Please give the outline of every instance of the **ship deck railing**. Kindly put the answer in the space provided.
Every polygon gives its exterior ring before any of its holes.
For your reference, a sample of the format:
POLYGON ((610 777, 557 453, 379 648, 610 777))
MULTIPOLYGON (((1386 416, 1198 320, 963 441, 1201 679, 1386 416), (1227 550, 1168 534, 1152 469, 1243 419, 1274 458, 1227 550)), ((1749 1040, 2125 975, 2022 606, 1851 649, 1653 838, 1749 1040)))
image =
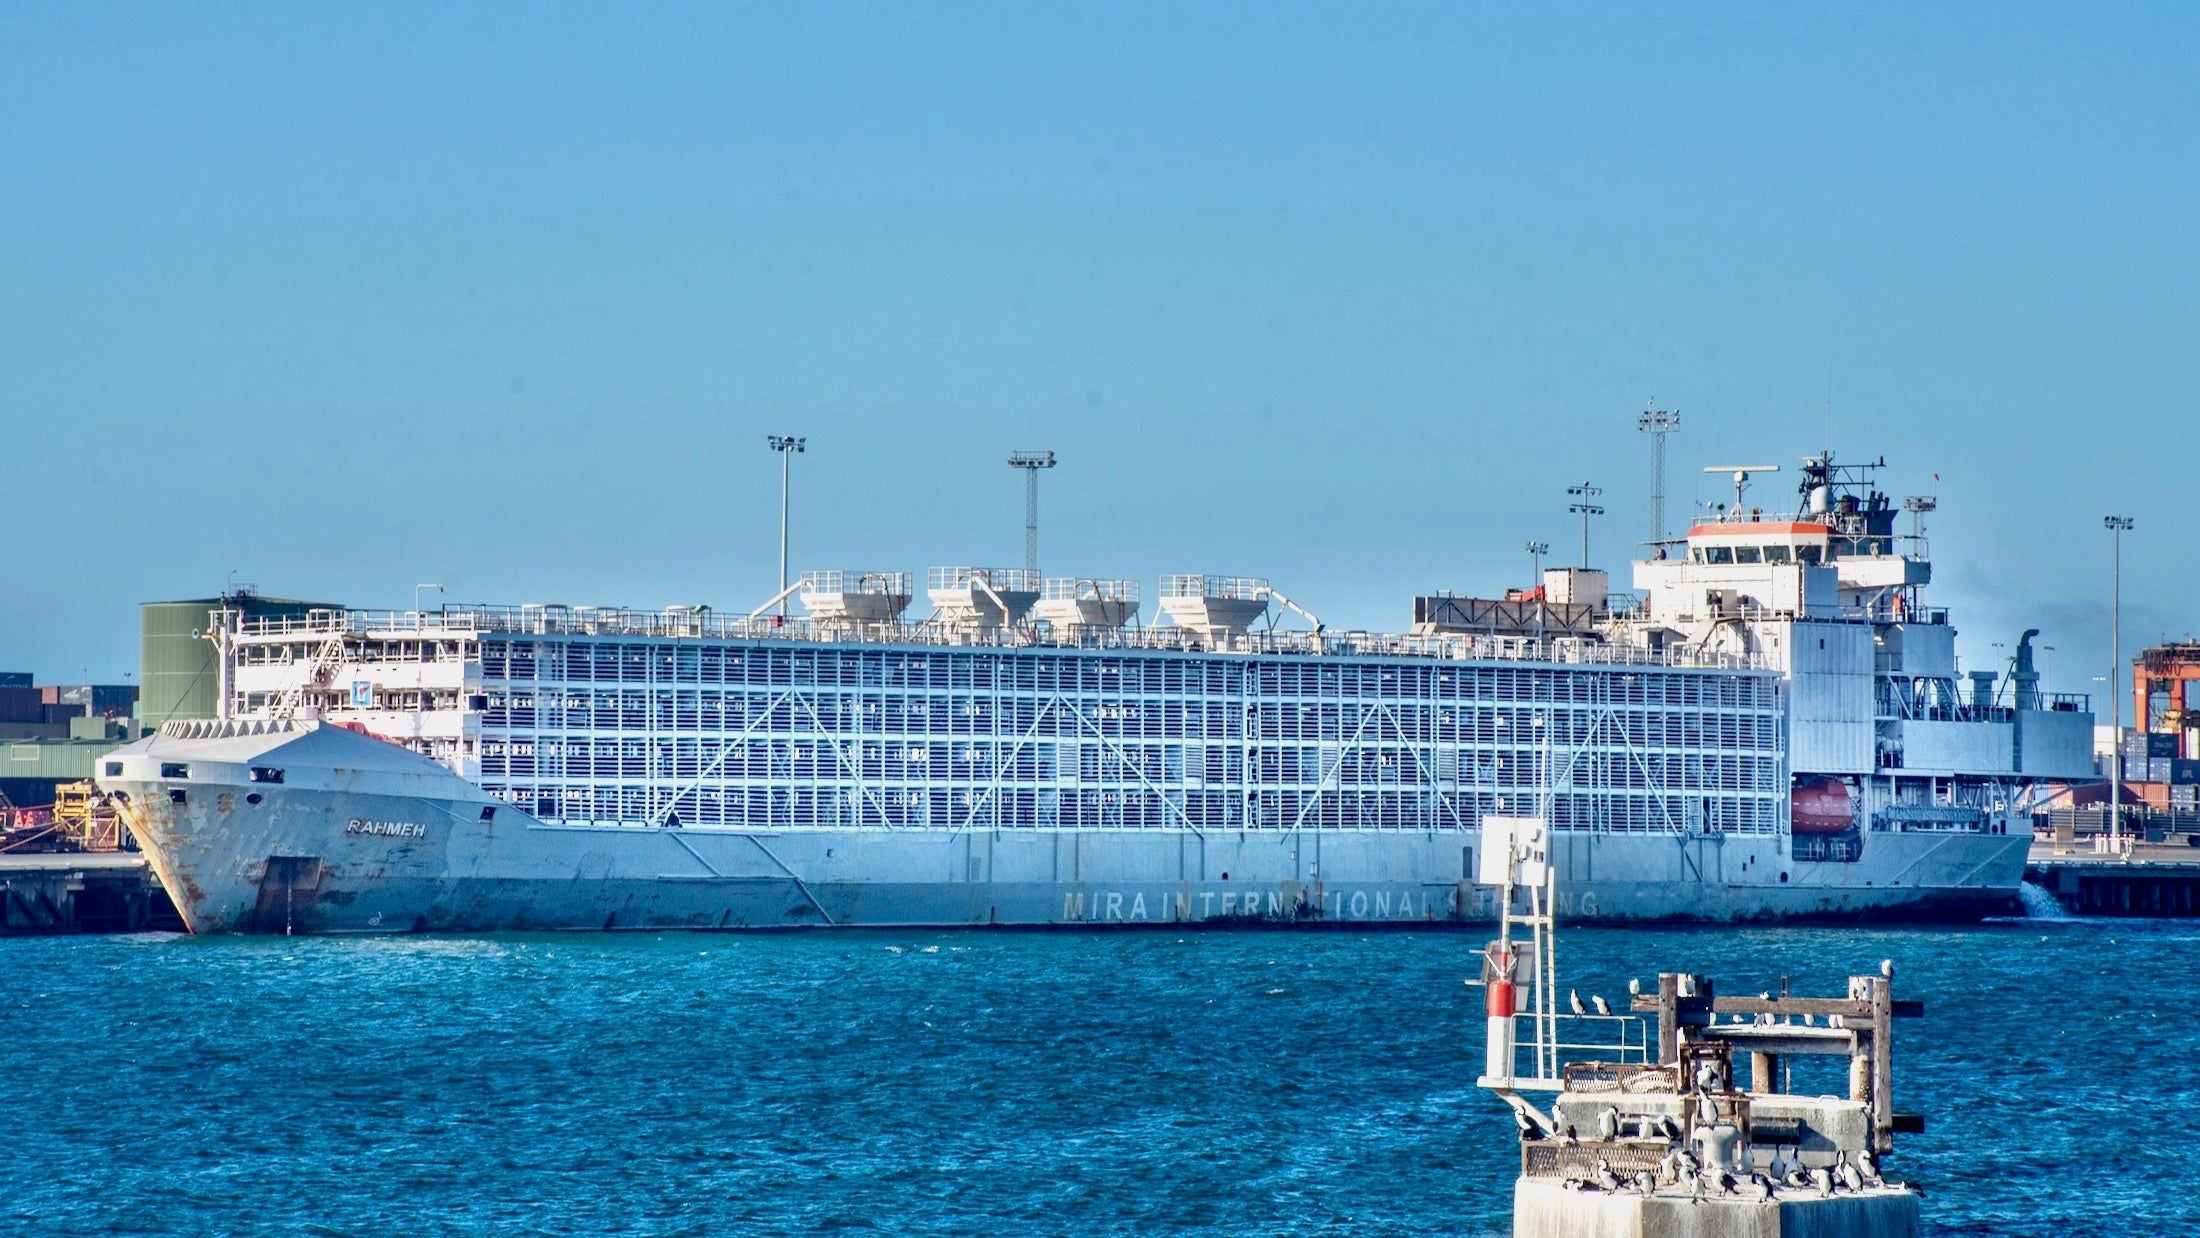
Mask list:
POLYGON ((245 640, 326 639, 339 635, 375 639, 462 639, 490 634, 889 644, 915 646, 1113 650, 1309 656, 1392 656, 1461 661, 1494 660, 1665 668, 1763 670, 1770 664, 1762 656, 1675 645, 1660 649, 1577 638, 1463 634, 1418 635, 1286 628, 1257 629, 1220 640, 1204 640, 1201 633, 1173 626, 1054 630, 1044 626, 982 627, 930 622, 863 623, 850 621, 720 615, 701 607, 646 611, 611 608, 524 605, 451 607, 428 611, 318 610, 302 615, 255 616, 242 621, 238 635, 245 640))

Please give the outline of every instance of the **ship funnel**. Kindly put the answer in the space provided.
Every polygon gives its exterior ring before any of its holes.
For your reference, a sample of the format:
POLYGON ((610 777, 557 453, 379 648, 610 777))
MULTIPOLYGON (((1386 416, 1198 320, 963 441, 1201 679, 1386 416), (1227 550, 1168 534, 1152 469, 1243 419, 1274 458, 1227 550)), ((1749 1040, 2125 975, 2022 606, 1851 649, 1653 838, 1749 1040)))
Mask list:
POLYGON ((1160 608, 1173 622, 1211 642, 1224 642, 1244 634, 1254 622, 1267 616, 1273 592, 1266 579, 1209 575, 1164 575, 1160 608))
POLYGON ((1012 626, 1021 621, 1039 597, 1040 580, 1037 573, 1023 568, 956 567, 933 567, 928 574, 928 598, 937 610, 939 621, 950 626, 984 629, 1012 626))
POLYGON ((1043 581, 1041 600, 1033 608, 1034 616, 1058 629, 1073 633, 1080 629, 1115 629, 1123 626, 1139 613, 1141 586, 1137 580, 1103 580, 1087 578, 1054 578, 1043 581))
POLYGON ((2039 691, 2039 675, 2035 667, 2032 640, 2040 634, 2038 629, 2028 629, 2022 634, 2016 650, 2011 678, 2014 690, 2014 707, 2020 710, 2033 710, 2040 708, 2039 691))

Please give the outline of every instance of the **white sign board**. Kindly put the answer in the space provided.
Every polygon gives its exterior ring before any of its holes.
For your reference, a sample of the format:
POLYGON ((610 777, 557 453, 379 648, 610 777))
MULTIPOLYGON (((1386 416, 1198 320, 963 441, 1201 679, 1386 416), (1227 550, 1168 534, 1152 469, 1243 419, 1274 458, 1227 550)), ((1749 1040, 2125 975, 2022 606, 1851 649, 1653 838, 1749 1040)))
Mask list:
POLYGON ((1508 879, 1515 885, 1540 886, 1545 882, 1548 871, 1547 826, 1541 818, 1483 815, 1480 824, 1481 831, 1477 879, 1481 885, 1504 885, 1508 879))

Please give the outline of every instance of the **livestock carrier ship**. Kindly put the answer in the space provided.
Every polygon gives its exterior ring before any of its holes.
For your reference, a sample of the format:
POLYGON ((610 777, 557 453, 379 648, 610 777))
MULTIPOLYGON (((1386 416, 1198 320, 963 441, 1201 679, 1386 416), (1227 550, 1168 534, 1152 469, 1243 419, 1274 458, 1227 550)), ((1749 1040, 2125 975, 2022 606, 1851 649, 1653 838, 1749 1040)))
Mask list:
POLYGON ((1829 455, 1806 459, 1796 511, 1774 515, 1735 502, 1633 563, 1636 598, 1611 597, 1603 573, 1563 567, 1507 597, 1422 596, 1405 634, 1329 631, 1259 578, 1164 576, 1158 625, 1140 626, 1138 581, 1042 578, 1024 569, 933 568, 925 620, 909 619, 915 581, 897 572, 810 572, 791 588, 806 616, 745 615, 538 605, 262 615, 212 609, 221 717, 174 723, 104 759, 99 776, 193 931, 362 932, 911 925, 1482 924, 1497 892, 1474 881, 1483 815, 1542 819, 1564 919, 1613 921, 1982 916, 2014 902, 2037 783, 2090 775, 2092 718, 2084 698, 2043 695, 2025 636, 2008 668, 1959 674, 1948 615, 1921 603, 1931 563, 1867 468, 1837 466, 1829 455))

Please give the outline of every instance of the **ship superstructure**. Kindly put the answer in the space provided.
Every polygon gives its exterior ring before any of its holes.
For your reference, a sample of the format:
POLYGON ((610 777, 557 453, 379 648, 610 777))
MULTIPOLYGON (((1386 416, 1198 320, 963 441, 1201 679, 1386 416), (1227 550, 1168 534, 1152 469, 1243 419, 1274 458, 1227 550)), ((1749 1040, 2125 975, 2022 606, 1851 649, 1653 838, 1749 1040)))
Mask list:
POLYGON ((914 578, 897 572, 811 572, 794 587, 807 618, 750 615, 548 606, 209 618, 222 644, 224 720, 178 724, 108 759, 102 783, 129 798, 131 821, 194 928, 328 929, 1260 921, 1473 922, 1491 911, 1472 859, 1484 815, 1547 819, 1569 917, 1742 919, 1993 910, 2014 893, 2026 838, 2009 830, 2031 780, 2090 765, 2090 717, 2079 703, 2042 700, 2017 671, 2008 701, 1955 691, 1952 630, 1915 601, 1930 566, 1879 529, 1884 499, 1840 494, 1829 460, 1825 509, 1775 521, 1752 514, 1703 523, 1635 568, 1642 604, 1613 607, 1598 573, 1556 568, 1532 597, 1419 599, 1410 635, 1330 631, 1258 577, 1165 576, 1159 626, 1137 627, 1138 581, 1042 579, 1027 569, 936 568, 925 579, 930 615, 911 622, 914 578), (1279 611, 1298 612, 1312 630, 1272 626, 1279 611))
POLYGON ((1776 515, 1743 504, 1746 471, 1735 470, 1736 503, 1634 565, 1634 586, 1644 594, 1641 612, 1614 619, 1615 638, 1658 650, 1678 647, 1758 658, 1783 671, 1789 685, 1789 756, 1796 784, 1792 825, 1797 854, 1843 860, 1859 854, 1874 836, 1912 832, 2028 833, 2035 784, 2089 776, 2092 718, 2086 696, 2043 694, 2031 651, 2034 631, 2022 633, 2008 668, 1959 672, 1949 614, 1921 600, 1933 572, 1923 535, 1896 532, 1900 508, 1871 482, 1880 464, 1844 467, 1828 454, 1803 459, 1798 510, 1776 515))

